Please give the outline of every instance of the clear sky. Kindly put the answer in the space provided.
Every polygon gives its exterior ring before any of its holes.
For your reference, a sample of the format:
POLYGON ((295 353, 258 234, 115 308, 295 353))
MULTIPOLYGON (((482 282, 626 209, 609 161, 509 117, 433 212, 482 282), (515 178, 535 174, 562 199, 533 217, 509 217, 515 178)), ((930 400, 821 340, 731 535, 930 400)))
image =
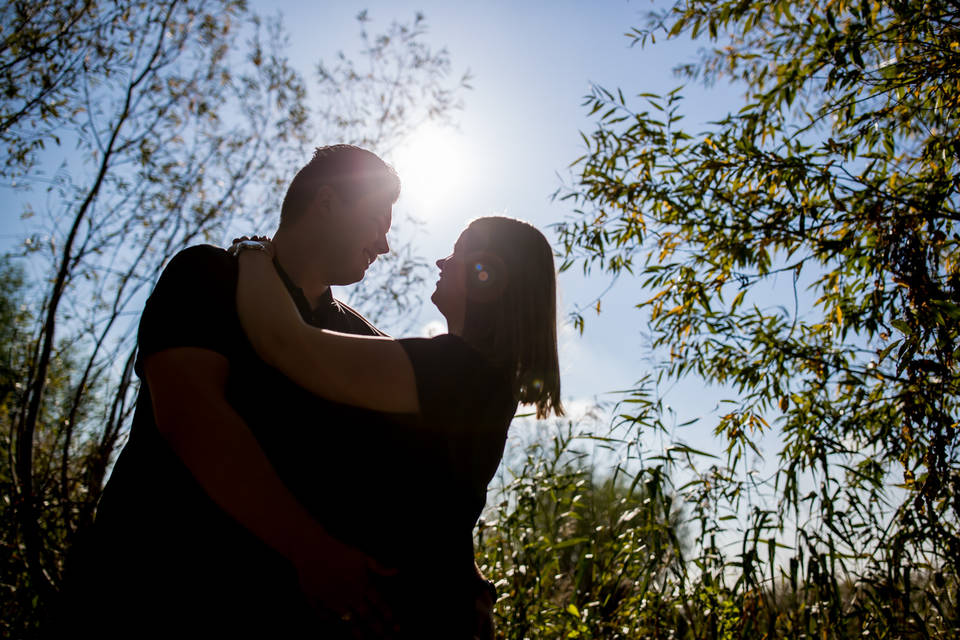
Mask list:
MULTIPOLYGON (((289 0, 279 3, 257 2, 253 8, 266 12, 281 10, 291 37, 290 58, 310 78, 317 59, 331 60, 339 49, 349 54, 358 42, 355 15, 368 8, 371 34, 383 29, 392 20, 411 20, 416 11, 423 11, 429 28, 427 40, 431 45, 448 47, 456 74, 470 68, 474 89, 465 95, 465 109, 458 116, 460 130, 429 131, 420 139, 414 138, 392 158, 405 184, 397 210, 411 212, 427 224, 417 240, 421 255, 433 260, 448 253, 461 229, 472 217, 499 212, 536 223, 553 239, 548 227, 570 215, 571 205, 550 199, 568 173, 567 165, 585 151, 579 132, 589 133, 593 127, 581 103, 593 82, 612 90, 619 86, 627 97, 643 92, 664 93, 681 83, 672 73, 673 66, 696 59, 698 45, 685 41, 662 41, 645 49, 630 46, 627 30, 644 24, 646 14, 656 6, 648 0, 566 0, 551 2, 488 2, 392 1, 320 3, 289 0), (435 162, 424 159, 433 153, 435 162)), ((561 359, 565 397, 572 406, 615 397, 608 392, 627 388, 649 370, 649 351, 644 348, 645 318, 632 307, 643 297, 637 282, 621 281, 604 301, 602 315, 589 314, 585 335, 581 338, 568 326, 562 329, 561 359)), ((735 106, 738 93, 729 87, 689 88, 685 111, 694 130, 735 106)), ((574 308, 588 304, 609 282, 603 277, 582 278, 578 269, 560 276, 561 318, 574 308)), ((715 408, 717 393, 704 393, 698 382, 680 386, 670 397, 686 418, 715 408)), ((425 327, 442 317, 427 303, 416 326, 425 327)), ((680 436, 702 440, 703 433, 680 436)))

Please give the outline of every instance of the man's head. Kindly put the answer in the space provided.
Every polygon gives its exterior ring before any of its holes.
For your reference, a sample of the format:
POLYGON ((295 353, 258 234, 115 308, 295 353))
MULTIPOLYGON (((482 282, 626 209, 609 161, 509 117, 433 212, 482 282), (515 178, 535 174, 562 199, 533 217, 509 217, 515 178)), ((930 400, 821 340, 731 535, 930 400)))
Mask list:
POLYGON ((359 281, 370 263, 379 255, 390 250, 385 238, 391 223, 392 206, 399 196, 400 182, 395 171, 372 152, 350 145, 333 145, 318 148, 310 162, 297 173, 289 187, 282 206, 278 234, 287 240, 283 257, 309 266, 310 278, 322 278, 324 285, 342 285, 359 281))

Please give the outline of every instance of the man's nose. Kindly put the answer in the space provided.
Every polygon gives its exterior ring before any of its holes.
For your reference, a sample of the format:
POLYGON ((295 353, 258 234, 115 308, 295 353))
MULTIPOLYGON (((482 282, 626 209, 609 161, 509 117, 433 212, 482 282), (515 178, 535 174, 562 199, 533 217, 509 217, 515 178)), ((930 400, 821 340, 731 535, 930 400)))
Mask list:
POLYGON ((390 248, 387 240, 386 235, 382 235, 375 246, 375 248, 378 254, 385 254, 389 252, 390 248))

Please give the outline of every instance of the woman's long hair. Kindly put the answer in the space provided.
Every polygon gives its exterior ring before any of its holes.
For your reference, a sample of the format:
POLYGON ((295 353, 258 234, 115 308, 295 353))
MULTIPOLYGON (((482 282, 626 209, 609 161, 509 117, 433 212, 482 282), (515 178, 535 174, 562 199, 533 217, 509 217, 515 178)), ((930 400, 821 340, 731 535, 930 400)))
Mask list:
POLYGON ((463 234, 467 252, 467 294, 463 338, 486 355, 491 361, 509 372, 517 399, 522 403, 535 405, 537 418, 544 418, 550 413, 563 416, 557 348, 556 280, 552 248, 540 231, 526 222, 506 217, 485 217, 474 220, 463 234))

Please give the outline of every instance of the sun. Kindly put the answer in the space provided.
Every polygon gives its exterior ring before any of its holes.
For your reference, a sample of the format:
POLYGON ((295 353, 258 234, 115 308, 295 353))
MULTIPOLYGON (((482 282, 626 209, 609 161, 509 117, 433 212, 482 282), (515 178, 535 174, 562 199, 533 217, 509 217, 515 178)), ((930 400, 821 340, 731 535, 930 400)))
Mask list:
POLYGON ((394 152, 393 164, 399 175, 402 183, 401 198, 418 218, 429 219, 440 210, 451 205, 450 201, 462 186, 467 169, 467 156, 464 152, 463 136, 452 128, 428 123, 415 133, 394 152))

